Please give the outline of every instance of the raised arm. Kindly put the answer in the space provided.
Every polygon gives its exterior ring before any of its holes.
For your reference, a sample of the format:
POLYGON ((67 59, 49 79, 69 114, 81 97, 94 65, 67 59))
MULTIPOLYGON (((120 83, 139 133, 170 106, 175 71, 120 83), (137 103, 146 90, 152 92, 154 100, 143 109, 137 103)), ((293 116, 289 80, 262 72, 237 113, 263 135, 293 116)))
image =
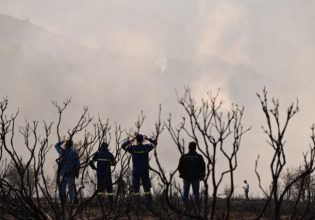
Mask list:
POLYGON ((157 143, 157 141, 151 138, 148 138, 145 134, 144 136, 144 140, 146 140, 150 142, 153 146, 154 147, 156 147, 157 143))
POLYGON ((56 142, 55 147, 56 151, 60 154, 62 154, 64 150, 62 147, 61 147, 64 142, 65 141, 62 141, 57 143, 56 142))
POLYGON ((157 144, 157 141, 151 138, 148 138, 148 140, 155 148, 157 144))
POLYGON ((123 150, 127 151, 128 146, 131 144, 131 141, 128 140, 124 142, 121 146, 123 150))
POLYGON ((126 152, 128 149, 128 148, 132 143, 133 142, 135 141, 135 137, 132 137, 131 141, 129 138, 121 145, 122 149, 124 149, 126 152))

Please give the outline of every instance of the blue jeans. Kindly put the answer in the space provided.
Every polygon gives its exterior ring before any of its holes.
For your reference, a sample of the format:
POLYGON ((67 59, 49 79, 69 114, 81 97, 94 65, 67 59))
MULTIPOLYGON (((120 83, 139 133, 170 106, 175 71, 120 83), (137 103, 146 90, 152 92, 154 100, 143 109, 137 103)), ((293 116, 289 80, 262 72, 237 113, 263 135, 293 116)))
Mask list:
POLYGON ((195 205, 198 207, 196 208, 200 208, 200 195, 199 193, 200 183, 199 179, 195 180, 190 180, 184 179, 183 182, 184 183, 183 188, 184 189, 183 200, 186 209, 188 207, 189 201, 189 197, 190 185, 192 185, 192 188, 194 197, 195 205))
POLYGON ((75 177, 61 177, 62 179, 60 184, 59 195, 60 199, 62 204, 65 204, 67 199, 67 195, 69 195, 70 202, 71 204, 74 200, 76 196, 75 179, 75 177), (66 192, 66 188, 68 188, 68 193, 66 192))

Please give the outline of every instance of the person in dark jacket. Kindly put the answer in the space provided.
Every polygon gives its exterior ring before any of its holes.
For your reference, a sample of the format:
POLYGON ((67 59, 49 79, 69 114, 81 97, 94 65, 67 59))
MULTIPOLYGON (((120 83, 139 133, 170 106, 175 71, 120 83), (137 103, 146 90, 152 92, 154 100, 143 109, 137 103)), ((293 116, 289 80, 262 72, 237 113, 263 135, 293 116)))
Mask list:
POLYGON ((200 180, 203 180, 205 175, 205 164, 204 160, 202 156, 196 152, 196 142, 190 142, 188 148, 189 148, 189 152, 187 154, 183 154, 180 159, 179 162, 178 169, 180 174, 180 178, 184 179, 183 180, 183 189, 184 191, 183 196, 183 200, 185 208, 186 209, 188 208, 189 200, 189 195, 190 185, 193 185, 192 186, 194 197, 196 207, 200 210, 200 197, 199 192, 200 184, 200 180))
POLYGON ((96 170, 97 176, 97 190, 100 195, 104 193, 106 189, 106 191, 105 195, 107 195, 109 199, 110 208, 112 209, 113 207, 113 190, 111 172, 111 166, 113 166, 116 164, 115 159, 113 155, 108 149, 108 144, 105 142, 103 142, 100 147, 98 151, 96 152, 92 158, 92 161, 90 161, 90 165, 92 169, 96 170), (94 163, 94 162, 97 162, 97 168, 94 163))
POLYGON ((80 161, 78 155, 76 151, 72 149, 73 144, 72 140, 68 140, 57 143, 55 146, 55 148, 59 154, 59 158, 56 160, 58 164, 57 177, 60 178, 59 185, 59 195, 61 202, 63 206, 66 202, 67 195, 69 195, 70 203, 71 204, 77 200, 76 195, 75 177, 76 178, 78 178, 79 174, 80 165, 80 161), (66 188, 68 188, 69 193, 66 193, 66 188))
POLYGON ((138 134, 130 140, 129 139, 125 142, 122 144, 122 148, 126 151, 132 154, 132 159, 133 166, 132 173, 132 190, 134 195, 139 195, 140 184, 140 180, 141 181, 147 201, 150 199, 150 191, 151 185, 149 175, 149 157, 148 155, 151 150, 157 145, 156 141, 144 135, 138 134), (143 142, 145 141, 149 141, 150 143, 148 144, 144 144, 143 142), (133 145, 131 144, 135 141, 137 142, 133 145))

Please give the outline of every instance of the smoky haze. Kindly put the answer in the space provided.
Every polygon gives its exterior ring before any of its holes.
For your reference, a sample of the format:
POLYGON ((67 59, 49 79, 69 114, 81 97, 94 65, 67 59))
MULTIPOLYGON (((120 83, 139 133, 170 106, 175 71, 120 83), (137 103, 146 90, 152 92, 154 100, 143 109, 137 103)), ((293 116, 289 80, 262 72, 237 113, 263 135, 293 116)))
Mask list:
MULTIPOLYGON (((315 1, 247 1, 167 0, 152 1, 142 0, 100 0, 36 1, 0 0, 0 96, 7 96, 11 102, 11 109, 19 108, 21 119, 56 121, 57 114, 49 101, 54 100, 61 101, 72 96, 72 102, 64 121, 63 129, 70 127, 75 119, 79 117, 83 105, 89 106, 91 115, 97 115, 117 122, 127 129, 133 126, 139 112, 143 110, 147 117, 144 127, 144 132, 152 132, 160 103, 163 109, 162 120, 171 112, 179 119, 184 113, 177 103, 176 90, 180 94, 185 86, 189 86, 198 100, 206 96, 207 91, 221 89, 221 96, 226 103, 234 102, 245 106, 245 124, 253 129, 244 137, 239 156, 239 163, 236 180, 240 185, 245 177, 252 184, 253 194, 258 194, 257 183, 254 173, 254 162, 258 154, 261 154, 260 170, 265 184, 270 177, 268 173, 270 150, 266 143, 261 127, 264 123, 263 114, 256 95, 265 85, 271 95, 280 99, 281 107, 284 114, 287 106, 298 97, 301 111, 293 120, 288 132, 287 141, 287 159, 290 167, 297 166, 302 159, 301 152, 306 151, 309 141, 311 123, 315 122, 313 98, 315 76, 313 72, 315 63, 313 59, 315 48, 315 21, 314 17, 315 1)), ((163 133, 159 151, 164 161, 172 170, 176 167, 178 155, 166 132, 163 133)), ((55 152, 50 152, 53 158, 55 152)))

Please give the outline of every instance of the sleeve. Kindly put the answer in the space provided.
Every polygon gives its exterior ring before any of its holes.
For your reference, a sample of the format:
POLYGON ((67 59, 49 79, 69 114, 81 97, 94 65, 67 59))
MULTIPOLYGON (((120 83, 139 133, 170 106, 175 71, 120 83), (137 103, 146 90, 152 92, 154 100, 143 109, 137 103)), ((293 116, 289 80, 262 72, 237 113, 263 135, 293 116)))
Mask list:
POLYGON ((93 161, 91 160, 89 163, 89 165, 92 169, 97 170, 97 169, 93 161))
POLYGON ((148 139, 148 141, 152 144, 148 144, 146 145, 146 149, 149 153, 152 149, 153 151, 153 149, 157 144, 157 142, 151 138, 148 139))
POLYGON ((63 141, 61 142, 59 142, 55 144, 55 148, 58 153, 61 154, 64 152, 63 148, 60 146, 65 142, 63 141))
POLYGON ((97 152, 95 153, 94 154, 92 158, 92 161, 97 161, 98 157, 98 153, 97 152))
POLYGON ((123 150, 127 151, 128 150, 128 146, 132 143, 128 140, 124 142, 121 147, 122 147, 123 150))
POLYGON ((95 170, 97 169, 94 163, 96 160, 97 162, 97 151, 93 156, 89 163, 90 167, 95 170))
POLYGON ((156 146, 157 145, 157 141, 152 139, 153 138, 149 138, 148 140, 152 145, 156 146))
POLYGON ((115 158, 114 157, 112 153, 111 156, 111 166, 115 166, 116 164, 115 158))
POLYGON ((183 170, 184 155, 183 154, 180 158, 178 166, 178 170, 180 174, 180 178, 183 170))
POLYGON ((200 154, 200 179, 204 179, 205 175, 205 163, 203 158, 200 154))
POLYGON ((130 146, 125 150, 130 153, 134 153, 135 149, 135 147, 136 146, 132 145, 130 146))
POLYGON ((152 144, 147 144, 145 145, 145 149, 148 153, 149 152, 154 149, 154 145, 152 144))

